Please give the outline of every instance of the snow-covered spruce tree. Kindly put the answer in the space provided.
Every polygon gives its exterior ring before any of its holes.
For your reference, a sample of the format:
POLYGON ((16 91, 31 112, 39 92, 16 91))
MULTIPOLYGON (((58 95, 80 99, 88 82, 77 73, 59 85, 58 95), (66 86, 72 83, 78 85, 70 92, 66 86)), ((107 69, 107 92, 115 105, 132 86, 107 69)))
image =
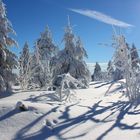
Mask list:
POLYGON ((1 82, 0 83, 0 92, 7 90, 10 90, 10 85, 12 81, 13 83, 14 78, 14 74, 15 75, 12 70, 14 69, 12 68, 15 68, 17 64, 17 60, 15 54, 13 54, 9 49, 8 51, 8 46, 17 45, 17 43, 10 37, 9 36, 10 33, 15 33, 8 19, 7 18, 6 13, 6 9, 4 3, 0 0, 0 81, 3 81, 1 82))
POLYGON ((29 58, 28 60, 26 74, 25 72, 26 78, 24 85, 25 84, 24 86, 26 87, 24 89, 28 90, 32 90, 30 89, 34 90, 41 87, 41 85, 40 87, 42 81, 44 80, 39 78, 41 78, 40 73, 41 75, 41 68, 37 62, 37 59, 35 53, 31 53, 29 54, 29 58))
POLYGON ((52 85, 53 75, 53 71, 54 67, 52 67, 52 62, 51 64, 52 59, 56 54, 58 50, 58 48, 54 43, 53 41, 51 32, 48 27, 47 27, 45 31, 42 33, 41 34, 40 38, 36 41, 35 52, 35 56, 37 61, 36 64, 37 65, 36 68, 35 73, 36 71, 36 75, 33 76, 38 77, 38 82, 40 86, 40 88, 46 87, 47 88, 51 86, 52 85))
POLYGON ((78 60, 77 67, 75 70, 76 71, 75 78, 78 79, 87 87, 89 86, 89 82, 91 81, 91 75, 88 69, 87 65, 84 60, 84 58, 87 58, 88 56, 86 50, 84 48, 81 40, 79 36, 76 41, 75 54, 76 59, 78 60))
POLYGON ((60 51, 59 51, 58 55, 54 58, 53 62, 56 67, 54 71, 54 73, 56 76, 57 78, 57 75, 66 74, 68 73, 73 77, 77 79, 83 83, 84 83, 84 88, 87 88, 89 85, 90 77, 90 73, 85 62, 84 61, 84 57, 87 56, 85 49, 84 49, 82 44, 80 38, 77 39, 75 43, 75 37, 72 30, 72 26, 71 26, 69 21, 68 20, 68 24, 65 29, 65 32, 63 40, 64 44, 64 49, 60 51))
POLYGON ((140 61, 139 57, 138 52, 134 44, 132 44, 131 53, 132 69, 133 68, 134 69, 138 69, 140 65, 140 61))
POLYGON ((108 62, 107 73, 108 80, 113 80, 114 72, 114 70, 113 65, 111 60, 108 62))
POLYGON ((29 77, 30 77, 29 73, 30 67, 30 61, 29 63, 30 57, 29 46, 27 42, 25 42, 23 49, 21 53, 21 55, 19 59, 19 79, 21 87, 23 90, 27 90, 29 82, 29 77))
POLYGON ((96 62, 93 75, 92 78, 93 81, 98 81, 102 80, 102 74, 100 64, 99 66, 98 62, 96 62))

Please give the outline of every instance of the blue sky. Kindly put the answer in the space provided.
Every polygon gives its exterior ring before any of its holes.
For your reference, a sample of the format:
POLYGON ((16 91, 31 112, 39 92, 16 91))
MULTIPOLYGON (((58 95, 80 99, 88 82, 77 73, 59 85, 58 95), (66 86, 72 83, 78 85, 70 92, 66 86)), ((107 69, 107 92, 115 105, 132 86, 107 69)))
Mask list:
MULTIPOLYGON (((31 48, 34 46, 34 43, 41 33, 45 28, 48 24, 53 34, 53 37, 56 44, 59 45, 62 40, 64 32, 64 28, 67 23, 67 15, 69 15, 71 20, 72 25, 74 25, 73 29, 75 34, 81 37, 85 48, 87 51, 89 58, 85 60, 88 62, 107 62, 112 56, 114 49, 110 47, 104 47, 98 44, 101 43, 106 43, 110 45, 112 41, 112 26, 103 22, 97 20, 93 18, 88 17, 72 11, 68 9, 91 10, 89 11, 93 10, 109 16, 120 21, 133 25, 135 27, 125 28, 121 28, 121 32, 125 34, 127 39, 128 43, 135 43, 136 47, 140 49, 140 27, 139 29, 140 23, 140 15, 139 17, 140 9, 140 0, 3 0, 6 5, 7 9, 7 14, 9 19, 12 23, 13 27, 18 35, 15 38, 19 44, 19 48, 13 48, 12 50, 18 54, 21 50, 23 46, 25 41, 28 41, 31 48)), ((62 44, 60 47, 63 48, 62 44)))

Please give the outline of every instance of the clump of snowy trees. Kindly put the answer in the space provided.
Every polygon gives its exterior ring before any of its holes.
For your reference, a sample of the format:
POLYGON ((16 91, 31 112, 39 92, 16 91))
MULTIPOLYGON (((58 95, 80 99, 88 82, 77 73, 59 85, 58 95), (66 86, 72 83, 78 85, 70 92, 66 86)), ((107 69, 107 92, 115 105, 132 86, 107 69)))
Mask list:
POLYGON ((106 70, 102 70, 102 69, 99 63, 97 62, 96 62, 94 70, 92 77, 92 81, 97 81, 108 82, 113 80, 114 70, 113 65, 111 61, 110 62, 109 60, 108 65, 106 70))
MULTIPOLYGON (((124 72, 125 72, 124 68, 123 68, 125 64, 124 60, 123 49, 118 42, 118 39, 115 38, 119 38, 121 35, 119 37, 113 36, 113 46, 115 49, 115 51, 113 57, 111 62, 111 60, 108 62, 106 71, 102 71, 101 66, 96 61, 94 72, 92 76, 92 80, 95 81, 117 81, 125 78, 124 76, 124 72)), ((133 43, 131 47, 126 41, 126 48, 130 55, 129 57, 131 58, 129 58, 131 61, 131 66, 134 71, 136 70, 138 71, 140 67, 140 60, 139 55, 137 49, 133 43)))
MULTIPOLYGON (((114 76, 115 77, 114 80, 118 80, 122 78, 126 79, 124 80, 126 81, 122 84, 126 87, 123 87, 127 90, 125 92, 127 97, 128 97, 131 102, 133 102, 138 103, 138 102, 140 99, 140 68, 139 64, 140 62, 137 50, 135 46, 133 45, 132 44, 132 48, 130 48, 123 35, 116 35, 118 36, 114 36, 115 52, 113 58, 113 64, 115 69, 114 76)), ((112 72, 113 68, 111 71, 112 72)))
MULTIPOLYGON (((36 88, 48 90, 59 87, 64 79, 61 79, 57 77, 59 76, 67 74, 68 74, 76 80, 78 80, 80 84, 78 84, 79 89, 80 88, 86 88, 89 86, 90 78, 90 73, 84 60, 84 57, 87 57, 87 54, 84 48, 81 40, 80 37, 75 37, 75 36, 72 30, 72 26, 71 26, 69 21, 68 20, 68 25, 66 26, 64 35, 63 39, 64 45, 64 49, 60 50, 59 49, 55 44, 52 38, 52 34, 48 26, 45 31, 41 34, 40 38, 36 40, 34 52, 32 54, 29 52, 29 48, 27 43, 26 42, 21 53, 20 60, 19 59, 20 76, 21 86, 23 90, 27 90, 31 88, 36 88)), ((71 83, 69 87, 69 88, 73 88, 71 83)), ((66 76, 61 76, 64 77, 66 76)))
POLYGON ((10 91, 12 82, 15 82, 17 77, 15 73, 13 73, 13 69, 16 69, 18 65, 17 58, 17 56, 9 50, 8 46, 16 45, 17 47, 17 43, 8 35, 12 34, 15 34, 14 29, 13 31, 12 26, 10 22, 7 17, 6 13, 6 9, 4 3, 0 0, 0 92, 10 91))
POLYGON ((37 40, 35 44, 35 49, 33 53, 32 54, 29 52, 29 48, 27 43, 26 42, 21 53, 20 60, 20 78, 22 89, 26 90, 32 88, 47 88, 52 85, 53 76, 53 71, 54 67, 52 67, 52 58, 57 54, 58 48, 53 42, 51 32, 48 27, 47 27, 45 31, 42 33, 41 34, 40 38, 38 39, 37 40))
POLYGON ((111 71, 107 73, 110 73, 112 76, 112 80, 116 81, 122 79, 126 77, 124 75, 125 71, 124 67, 126 63, 124 59, 126 55, 126 53, 129 53, 128 57, 129 61, 130 69, 131 67, 134 71, 139 69, 140 67, 140 60, 137 49, 136 48, 134 44, 132 44, 132 47, 127 43, 124 36, 122 35, 113 35, 113 47, 115 48, 115 52, 112 59, 114 60, 112 61, 110 61, 110 67, 108 63, 108 65, 110 70, 111 71), (125 48, 125 52, 124 49, 124 47, 125 48), (123 42, 123 46, 122 44, 123 42), (125 47, 124 46, 125 43, 125 47))

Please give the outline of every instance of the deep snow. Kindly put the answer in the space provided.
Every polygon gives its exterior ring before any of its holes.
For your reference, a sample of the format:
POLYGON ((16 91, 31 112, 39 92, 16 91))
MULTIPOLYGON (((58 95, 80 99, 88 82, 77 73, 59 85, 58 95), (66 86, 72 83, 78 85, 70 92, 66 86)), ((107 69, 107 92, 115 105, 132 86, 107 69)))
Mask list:
POLYGON ((88 89, 75 90, 75 95, 71 97, 70 101, 61 103, 56 100, 54 92, 39 91, 23 92, 15 88, 14 94, 10 96, 0 99, 0 140, 63 140, 103 140, 140 140, 140 106, 132 106, 123 95, 120 88, 120 84, 115 84, 110 90, 108 94, 105 97, 105 93, 108 89, 111 83, 93 82, 88 89), (16 107, 17 101, 22 101, 22 103, 29 107, 29 111, 21 111, 16 107))

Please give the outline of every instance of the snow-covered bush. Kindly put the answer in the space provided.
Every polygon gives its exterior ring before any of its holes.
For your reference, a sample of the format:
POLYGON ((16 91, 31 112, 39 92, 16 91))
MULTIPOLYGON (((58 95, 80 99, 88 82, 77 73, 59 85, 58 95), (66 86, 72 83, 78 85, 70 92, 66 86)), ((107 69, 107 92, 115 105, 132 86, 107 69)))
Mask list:
POLYGON ((66 74, 58 75, 54 82, 54 83, 56 86, 56 95, 58 95, 59 101, 66 101, 71 98, 71 97, 73 94, 74 90, 72 90, 72 88, 75 89, 79 87, 82 87, 83 85, 83 83, 82 83, 73 77, 68 73, 69 74, 66 74), (60 81, 59 82, 59 83, 56 82, 60 81))

